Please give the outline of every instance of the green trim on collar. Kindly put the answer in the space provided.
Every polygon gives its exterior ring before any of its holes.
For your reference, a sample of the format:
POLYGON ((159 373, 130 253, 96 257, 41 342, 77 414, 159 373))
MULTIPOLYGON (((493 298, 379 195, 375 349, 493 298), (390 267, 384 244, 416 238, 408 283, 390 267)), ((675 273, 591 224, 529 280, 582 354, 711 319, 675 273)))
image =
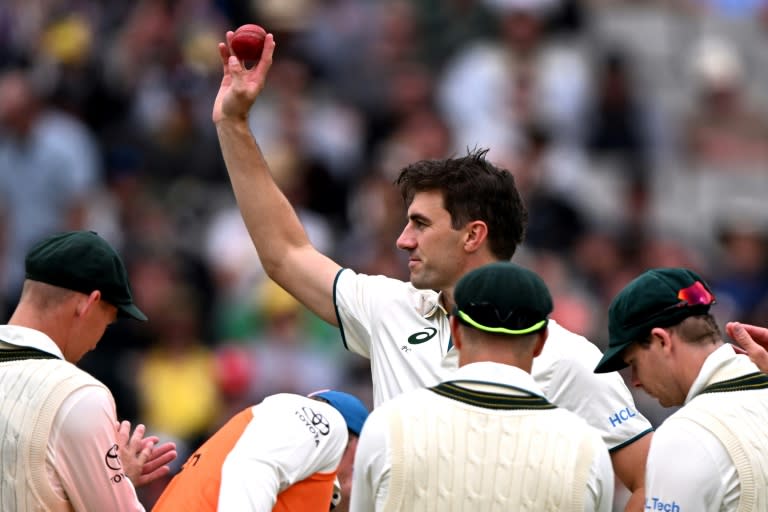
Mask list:
POLYGON ((757 372, 712 384, 706 387, 700 394, 708 393, 725 392, 764 389, 768 389, 768 375, 760 372, 757 372))
POLYGON ((444 382, 428 389, 442 396, 471 405, 496 410, 508 410, 531 409, 537 410, 544 409, 554 409, 557 407, 542 397, 534 395, 522 396, 486 392, 468 389, 457 385, 452 382, 444 382))
POLYGON ((57 356, 41 350, 29 347, 5 350, 0 350, 0 363, 4 362, 28 360, 29 359, 59 359, 57 356))

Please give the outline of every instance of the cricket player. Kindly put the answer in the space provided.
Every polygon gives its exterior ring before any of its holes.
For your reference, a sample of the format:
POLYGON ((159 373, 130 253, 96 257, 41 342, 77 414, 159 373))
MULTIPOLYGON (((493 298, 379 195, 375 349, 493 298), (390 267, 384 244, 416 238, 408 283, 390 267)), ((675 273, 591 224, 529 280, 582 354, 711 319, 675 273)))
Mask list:
MULTIPOLYGON (((435 385, 449 378, 459 365, 450 334, 449 312, 453 306, 453 286, 463 274, 486 263, 509 260, 524 237, 527 214, 510 172, 490 164, 481 149, 460 158, 413 163, 402 171, 397 182, 408 207, 408 221, 396 244, 409 254, 410 282, 356 273, 339 265, 312 246, 292 206, 275 182, 246 121, 255 100, 263 88, 275 49, 274 37, 268 33, 261 61, 247 70, 229 50, 227 42, 218 44, 224 73, 212 114, 225 162, 238 204, 265 271, 270 277, 320 317, 340 328, 345 348, 370 359, 375 407, 408 390, 435 385)), ((615 473, 634 494, 626 510, 641 510, 645 458, 650 441, 651 425, 636 409, 631 394, 619 375, 594 375, 593 370, 602 354, 590 341, 550 321, 548 343, 534 363, 532 374, 548 400, 575 413, 599 430, 610 453, 615 473)))
POLYGON ((768 379, 746 355, 738 354, 730 344, 724 343, 715 319, 709 312, 715 298, 706 282, 693 271, 682 268, 659 268, 647 271, 628 284, 612 301, 609 311, 610 346, 595 371, 608 372, 629 366, 632 371, 632 384, 642 388, 666 407, 682 406, 657 429, 648 455, 645 489, 645 510, 715 512, 755 512, 768 510, 768 379))
MULTIPOLYGON (((337 472, 342 470, 351 475, 349 468, 339 468, 343 459, 351 467, 357 444, 357 439, 368 415, 366 406, 355 396, 335 390, 323 390, 307 396, 285 393, 271 395, 258 404, 243 410, 232 418, 188 458, 181 470, 168 485, 153 508, 153 512, 230 512, 328 512, 340 487, 335 486, 337 472)), ((350 498, 336 496, 336 500, 350 498)))
POLYGON ((546 344, 548 317, 553 308, 548 288, 538 275, 508 261, 484 265, 463 276, 456 286, 454 314, 451 318, 452 338, 459 356, 459 367, 448 380, 432 387, 403 393, 374 410, 364 428, 355 460, 352 511, 472 510, 478 512, 496 510, 532 511, 611 512, 613 505, 614 478, 608 451, 598 431, 589 426, 582 418, 549 402, 530 375, 533 361, 546 344))
POLYGON ((141 320, 147 319, 134 303, 126 271, 121 258, 108 243, 94 232, 74 231, 52 235, 33 246, 25 257, 25 279, 20 300, 7 324, 0 327, 0 510, 11 512, 51 511, 55 512, 144 511, 134 488, 169 474, 167 464, 177 457, 173 442, 155 446, 155 436, 144 438, 144 426, 139 424, 131 435, 129 422, 117 423, 116 408, 112 394, 104 385, 74 365, 96 346, 106 329, 119 315, 141 320))

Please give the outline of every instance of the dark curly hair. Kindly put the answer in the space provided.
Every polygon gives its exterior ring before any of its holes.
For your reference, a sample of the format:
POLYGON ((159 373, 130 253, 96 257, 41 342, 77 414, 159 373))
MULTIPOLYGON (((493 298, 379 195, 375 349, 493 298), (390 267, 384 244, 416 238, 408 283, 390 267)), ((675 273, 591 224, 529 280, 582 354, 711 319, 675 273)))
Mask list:
POLYGON ((508 170, 497 167, 485 159, 489 149, 469 150, 466 156, 439 160, 422 160, 404 167, 395 181, 406 204, 410 205, 416 193, 428 191, 440 191, 443 197, 444 207, 450 214, 453 228, 457 229, 472 220, 482 220, 487 224, 490 251, 501 260, 511 259, 517 247, 524 239, 528 216, 527 210, 516 187, 514 177, 508 170))

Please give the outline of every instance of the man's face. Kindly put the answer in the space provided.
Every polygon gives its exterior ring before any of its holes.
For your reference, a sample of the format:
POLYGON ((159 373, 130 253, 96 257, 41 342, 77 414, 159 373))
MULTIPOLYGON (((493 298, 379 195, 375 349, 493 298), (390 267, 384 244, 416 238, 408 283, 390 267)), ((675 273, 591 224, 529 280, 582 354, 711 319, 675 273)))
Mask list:
POLYGON ((66 359, 72 362, 77 362, 88 352, 94 349, 103 336, 105 331, 108 326, 116 321, 117 315, 117 308, 113 305, 103 300, 100 300, 92 304, 79 326, 78 342, 76 352, 66 359))
POLYGON ((410 279, 415 288, 441 290, 453 287, 457 279, 462 275, 464 256, 463 246, 465 233, 463 229, 458 230, 452 229, 450 214, 443 206, 442 192, 437 191, 417 192, 408 209, 408 222, 396 242, 397 247, 409 253, 409 263, 410 279))
POLYGON ((623 358, 631 370, 631 385, 641 388, 647 393, 658 400, 663 407, 670 407, 684 404, 686 394, 677 383, 675 378, 676 374, 669 351, 665 350, 660 338, 652 335, 650 345, 643 345, 639 343, 634 343, 625 350, 623 358))

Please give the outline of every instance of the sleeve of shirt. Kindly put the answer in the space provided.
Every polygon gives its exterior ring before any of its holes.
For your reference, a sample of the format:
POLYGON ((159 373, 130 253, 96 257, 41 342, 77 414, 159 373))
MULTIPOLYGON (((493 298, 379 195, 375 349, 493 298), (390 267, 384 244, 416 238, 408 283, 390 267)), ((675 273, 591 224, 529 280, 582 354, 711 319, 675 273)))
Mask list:
POLYGON ((646 499, 646 508, 653 510, 671 510, 713 512, 724 510, 721 506, 725 498, 726 488, 724 481, 735 481, 735 469, 725 449, 719 441, 709 433, 689 422, 669 419, 657 430, 651 442, 646 469, 645 493, 646 499))
POLYGON ((388 489, 391 465, 388 420, 385 412, 387 404, 372 411, 364 425, 358 443, 354 462, 353 483, 350 504, 350 512, 369 512, 375 510, 382 510, 388 493, 388 489))
POLYGON ((619 373, 597 374, 593 371, 602 356, 599 349, 586 339, 556 326, 550 330, 550 336, 545 345, 544 352, 552 342, 549 355, 544 353, 534 360, 533 374, 535 379, 551 402, 578 415, 599 431, 609 451, 617 450, 653 430, 651 424, 637 409, 631 393, 619 373), (568 339, 551 339, 556 336, 566 336, 568 339))
POLYGON ((343 343, 348 350, 370 359, 373 336, 377 317, 391 300, 400 300, 407 292, 405 282, 383 276, 374 276, 356 273, 349 269, 343 269, 338 272, 335 280, 333 293, 335 306, 343 343))
POLYGON ((54 477, 53 488, 65 492, 75 511, 117 510, 124 511, 144 511, 131 482, 125 475, 118 457, 115 426, 116 416, 114 402, 107 390, 98 386, 87 386, 76 391, 65 400, 56 416, 50 437, 48 459, 54 475, 58 476, 58 483, 54 477))
POLYGON ((611 512, 613 509, 614 491, 614 473, 610 457, 605 445, 600 437, 595 437, 594 446, 596 454, 591 465, 587 489, 585 496, 585 512, 611 512))
POLYGON ((280 400, 281 395, 275 395, 254 407, 254 417, 223 463, 218 510, 249 510, 255 512, 270 512, 275 504, 277 495, 290 486, 316 473, 328 473, 336 471, 347 444, 348 437, 346 424, 340 413, 330 405, 317 401, 307 399, 308 406, 294 400, 280 400))
POLYGON ((371 324, 369 316, 370 306, 364 282, 364 276, 360 275, 349 269, 343 269, 338 272, 335 280, 333 294, 340 332, 345 348, 368 359, 371 357, 371 334, 370 330, 371 324))

